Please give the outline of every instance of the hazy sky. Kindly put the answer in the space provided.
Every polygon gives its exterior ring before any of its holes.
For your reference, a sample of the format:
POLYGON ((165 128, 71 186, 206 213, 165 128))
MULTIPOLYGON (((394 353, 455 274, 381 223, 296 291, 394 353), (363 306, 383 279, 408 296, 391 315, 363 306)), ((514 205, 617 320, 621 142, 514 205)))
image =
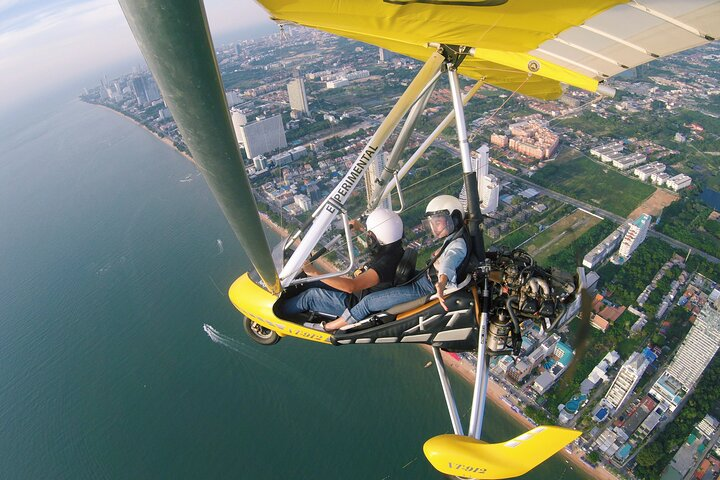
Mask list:
MULTIPOLYGON (((12 109, 33 98, 46 95, 68 85, 87 86, 98 84, 102 72, 119 74, 111 70, 122 62, 139 63, 140 54, 117 0, 0 0, 0 91, 2 95, 0 111, 12 109), (93 77, 98 80, 88 84, 93 77)), ((242 28, 273 25, 265 11, 252 0, 205 0, 205 6, 213 38, 226 37, 231 32, 241 33, 242 28)))

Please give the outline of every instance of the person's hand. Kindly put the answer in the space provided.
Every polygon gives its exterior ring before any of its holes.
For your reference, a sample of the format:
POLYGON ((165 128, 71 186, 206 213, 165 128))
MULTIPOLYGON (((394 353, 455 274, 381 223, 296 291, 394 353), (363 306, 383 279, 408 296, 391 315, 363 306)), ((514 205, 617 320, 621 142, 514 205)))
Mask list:
POLYGON ((362 231, 362 225, 358 220, 354 219, 348 222, 350 229, 354 230, 354 231, 358 232, 362 231))
POLYGON ((436 287, 436 291, 439 302, 443 308, 446 312, 450 310, 449 309, 446 304, 443 296, 444 292, 445 284, 441 282, 437 282, 435 286, 436 287))

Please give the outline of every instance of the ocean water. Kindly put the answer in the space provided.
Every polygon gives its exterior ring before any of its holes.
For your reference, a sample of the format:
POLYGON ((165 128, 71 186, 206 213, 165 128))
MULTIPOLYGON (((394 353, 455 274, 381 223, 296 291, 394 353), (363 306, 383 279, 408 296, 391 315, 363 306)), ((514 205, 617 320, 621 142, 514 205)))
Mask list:
MULTIPOLYGON (((240 318, 224 292, 249 264, 207 188, 191 163, 147 132, 113 112, 73 100, 16 118, 0 139, 0 467, 0 479, 70 478, 74 479, 203 478, 278 479, 282 478, 405 479, 440 479, 424 458, 421 448, 426 438, 451 431, 435 368, 423 369, 429 356, 415 346, 329 347, 286 338, 274 347, 258 346, 245 337, 240 318)), ((504 441, 523 430, 498 409, 488 405, 484 432, 488 441, 504 441)), ((582 478, 560 458, 547 462, 526 478, 582 478)), ((469 386, 453 376, 463 418, 467 422, 471 391, 469 386)))

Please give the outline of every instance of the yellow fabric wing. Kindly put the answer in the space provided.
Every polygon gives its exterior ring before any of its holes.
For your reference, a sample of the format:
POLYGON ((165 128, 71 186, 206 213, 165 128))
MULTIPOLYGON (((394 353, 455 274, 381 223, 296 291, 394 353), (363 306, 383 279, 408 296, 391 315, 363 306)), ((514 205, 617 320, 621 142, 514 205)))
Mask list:
POLYGON ((501 88, 544 99, 556 98, 562 93, 561 82, 591 91, 596 91, 598 82, 637 65, 711 41, 720 33, 720 0, 694 0, 686 2, 669 2, 662 0, 643 0, 642 4, 620 0, 602 0, 590 2, 581 0, 414 0, 259 0, 273 19, 305 26, 357 40, 423 61, 428 58, 433 50, 429 43, 467 46, 475 49, 474 56, 465 60, 459 69, 461 73, 501 88))

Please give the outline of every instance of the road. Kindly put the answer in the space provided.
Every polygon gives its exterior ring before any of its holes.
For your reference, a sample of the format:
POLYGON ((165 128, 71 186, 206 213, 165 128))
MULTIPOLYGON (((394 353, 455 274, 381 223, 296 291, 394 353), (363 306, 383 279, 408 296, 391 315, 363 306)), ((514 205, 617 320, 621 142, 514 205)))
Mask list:
MULTIPOLYGON (((509 179, 533 188, 539 192, 549 197, 588 211, 619 224, 627 223, 627 219, 613 213, 541 186, 526 179, 502 170, 494 166, 490 165, 488 170, 501 179, 509 179)), ((648 233, 649 235, 660 239, 674 247, 685 251, 692 250, 693 253, 698 255, 713 263, 720 263, 719 259, 701 250, 697 249, 666 235, 651 229, 648 233)), ((443 141, 437 140, 434 145, 444 149, 459 158, 460 154, 459 150, 443 141)))

